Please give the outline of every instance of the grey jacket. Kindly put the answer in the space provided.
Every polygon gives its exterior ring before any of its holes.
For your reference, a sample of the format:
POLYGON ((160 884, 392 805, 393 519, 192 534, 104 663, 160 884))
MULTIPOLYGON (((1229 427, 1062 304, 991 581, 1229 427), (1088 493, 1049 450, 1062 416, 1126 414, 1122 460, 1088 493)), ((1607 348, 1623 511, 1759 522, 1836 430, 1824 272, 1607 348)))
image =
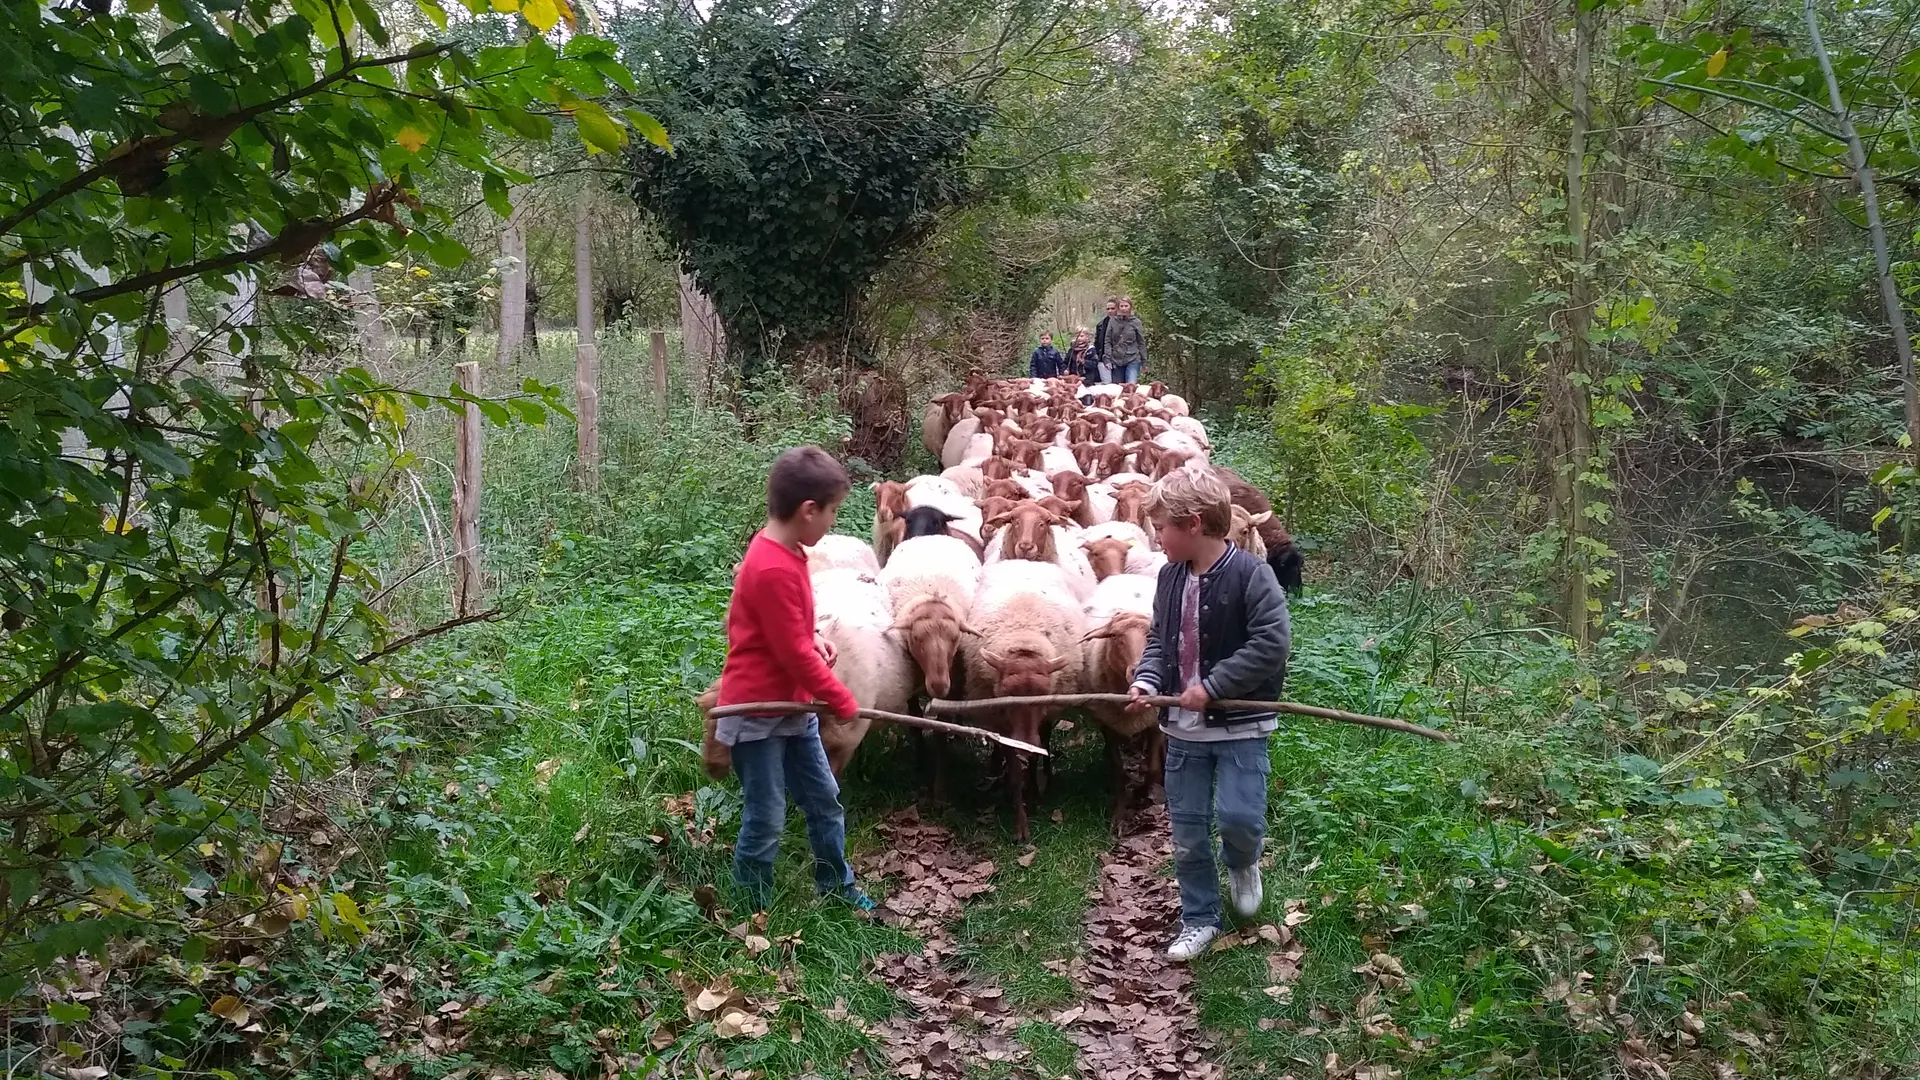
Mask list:
MULTIPOLYGON (((1199 645, 1201 681, 1211 699, 1279 700, 1290 650, 1290 622, 1286 597, 1267 563, 1237 548, 1230 548, 1226 558, 1200 577, 1199 645)), ((1180 688, 1178 638, 1182 596, 1189 570, 1184 562, 1165 565, 1158 574, 1151 627, 1134 679, 1160 693, 1177 694, 1180 688)), ((1271 710, 1208 710, 1205 715, 1206 727, 1224 727, 1261 722, 1276 716, 1271 710)))
POLYGON ((1115 316, 1108 327, 1101 354, 1103 361, 1115 365, 1146 362, 1146 349, 1144 327, 1138 315, 1123 317, 1115 316))

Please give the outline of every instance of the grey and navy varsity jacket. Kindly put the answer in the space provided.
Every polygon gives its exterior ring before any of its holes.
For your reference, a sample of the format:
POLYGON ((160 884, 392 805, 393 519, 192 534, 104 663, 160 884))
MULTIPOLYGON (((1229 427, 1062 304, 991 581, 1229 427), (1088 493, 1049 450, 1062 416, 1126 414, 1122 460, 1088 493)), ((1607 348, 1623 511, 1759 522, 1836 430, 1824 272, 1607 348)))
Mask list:
MULTIPOLYGON (((1290 650, 1290 624, 1286 596, 1266 562, 1240 549, 1230 548, 1226 557, 1200 577, 1199 634, 1201 681, 1211 699, 1279 700, 1290 650)), ((1163 694, 1177 695, 1181 689, 1178 667, 1181 602, 1189 571, 1186 562, 1166 564, 1158 574, 1150 633, 1133 678, 1163 694)), ((1274 717, 1273 711, 1207 710, 1204 721, 1207 727, 1222 727, 1261 722, 1274 717)))

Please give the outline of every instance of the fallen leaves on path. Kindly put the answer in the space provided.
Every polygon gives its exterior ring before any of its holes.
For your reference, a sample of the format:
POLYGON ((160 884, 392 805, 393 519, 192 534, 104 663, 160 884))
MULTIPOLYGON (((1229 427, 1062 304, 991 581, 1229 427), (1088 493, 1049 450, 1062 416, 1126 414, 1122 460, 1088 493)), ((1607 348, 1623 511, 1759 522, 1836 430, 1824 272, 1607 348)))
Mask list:
POLYGON ((1031 1055, 1015 1034, 1024 1018, 1008 1006, 1003 989, 982 978, 950 972, 944 964, 957 950, 950 928, 958 922, 964 900, 993 891, 994 862, 973 858, 956 845, 949 829, 921 821, 914 807, 891 815, 878 826, 886 848, 864 865, 869 874, 896 879, 880 912, 886 921, 921 936, 924 944, 921 954, 884 956, 876 962, 876 974, 912 1009, 912 1015, 895 1016, 866 1029, 880 1041, 893 1075, 913 1080, 963 1080, 970 1065, 1019 1064, 1031 1055))
POLYGON ((1213 1080, 1224 1074, 1209 1058, 1214 1045, 1200 1029, 1189 969, 1166 960, 1163 951, 1179 918, 1178 884, 1157 872, 1172 851, 1164 807, 1151 806, 1136 815, 1128 835, 1102 858, 1094 901, 1086 916, 1085 955, 1065 963, 1064 972, 1090 1001, 1084 1008, 1062 1012, 1055 1017, 1081 1052, 1083 1071, 1097 1080, 1213 1080))

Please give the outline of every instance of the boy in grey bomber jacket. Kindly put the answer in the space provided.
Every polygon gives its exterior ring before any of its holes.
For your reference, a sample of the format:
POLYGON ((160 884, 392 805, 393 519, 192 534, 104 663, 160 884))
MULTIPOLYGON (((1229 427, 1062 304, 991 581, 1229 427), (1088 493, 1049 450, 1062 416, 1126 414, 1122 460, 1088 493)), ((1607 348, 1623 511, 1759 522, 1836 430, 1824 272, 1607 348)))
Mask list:
POLYGON ((1208 708, 1209 702, 1229 699, 1278 700, 1291 644, 1286 596, 1266 563, 1225 541, 1231 518, 1227 486, 1213 473, 1181 469, 1157 483, 1146 507, 1168 561, 1158 576, 1150 633, 1130 691, 1136 699, 1155 694, 1178 695, 1181 705, 1166 709, 1160 725, 1166 737, 1165 785, 1182 905, 1182 929, 1168 950, 1169 958, 1185 960, 1201 954, 1221 929, 1221 901, 1212 834, 1216 816, 1235 912, 1245 918, 1258 912, 1263 892, 1259 863, 1266 819, 1270 735, 1279 723, 1273 711, 1208 708))

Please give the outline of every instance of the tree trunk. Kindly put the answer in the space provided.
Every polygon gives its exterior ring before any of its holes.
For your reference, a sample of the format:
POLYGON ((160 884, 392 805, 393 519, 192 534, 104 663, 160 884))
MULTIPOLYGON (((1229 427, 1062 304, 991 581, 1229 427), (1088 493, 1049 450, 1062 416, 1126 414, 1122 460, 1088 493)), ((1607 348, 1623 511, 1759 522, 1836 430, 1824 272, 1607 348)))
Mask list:
POLYGON ((594 321, 595 315, 591 234, 591 186, 583 183, 575 206, 576 343, 577 450, 579 479, 583 487, 590 489, 597 487, 599 457, 598 422, 598 372, 599 362, 594 321))
POLYGON ((522 185, 511 190, 512 210, 503 226, 501 236, 501 257, 508 262, 501 273, 499 326, 496 359, 501 367, 508 366, 518 358, 524 340, 526 311, 526 256, 523 223, 524 209, 531 189, 522 185))
POLYGON ((374 287, 372 268, 363 266, 351 271, 348 281, 352 290, 351 299, 362 362, 371 365, 384 365, 391 358, 386 331, 382 320, 380 303, 374 287))
POLYGON ((1920 381, 1916 380, 1915 360, 1898 289, 1892 275, 1885 229, 1880 213, 1873 171, 1843 98, 1822 38, 1813 0, 1805 0, 1804 13, 1814 50, 1826 82, 1832 111, 1847 142, 1849 163, 1863 200, 1883 306, 1901 368, 1906 426, 1914 465, 1920 469, 1920 381))
POLYGON ((178 368, 187 358, 194 343, 190 338, 190 312, 185 282, 175 282, 161 293, 162 313, 168 333, 167 361, 170 368, 178 368))
POLYGON ((1595 467, 1591 407, 1591 357, 1590 324, 1594 297, 1590 267, 1590 231, 1585 177, 1590 116, 1592 18, 1580 0, 1572 0, 1575 10, 1575 57, 1566 174, 1566 232, 1571 241, 1572 269, 1567 317, 1566 358, 1557 387, 1556 420, 1562 434, 1558 441, 1565 457, 1555 466, 1562 475, 1555 488, 1565 501, 1559 509, 1565 534, 1562 562, 1567 627, 1577 646, 1584 650, 1592 641, 1591 593, 1588 570, 1591 554, 1587 543, 1590 521, 1587 512, 1589 486, 1585 479, 1595 467))

